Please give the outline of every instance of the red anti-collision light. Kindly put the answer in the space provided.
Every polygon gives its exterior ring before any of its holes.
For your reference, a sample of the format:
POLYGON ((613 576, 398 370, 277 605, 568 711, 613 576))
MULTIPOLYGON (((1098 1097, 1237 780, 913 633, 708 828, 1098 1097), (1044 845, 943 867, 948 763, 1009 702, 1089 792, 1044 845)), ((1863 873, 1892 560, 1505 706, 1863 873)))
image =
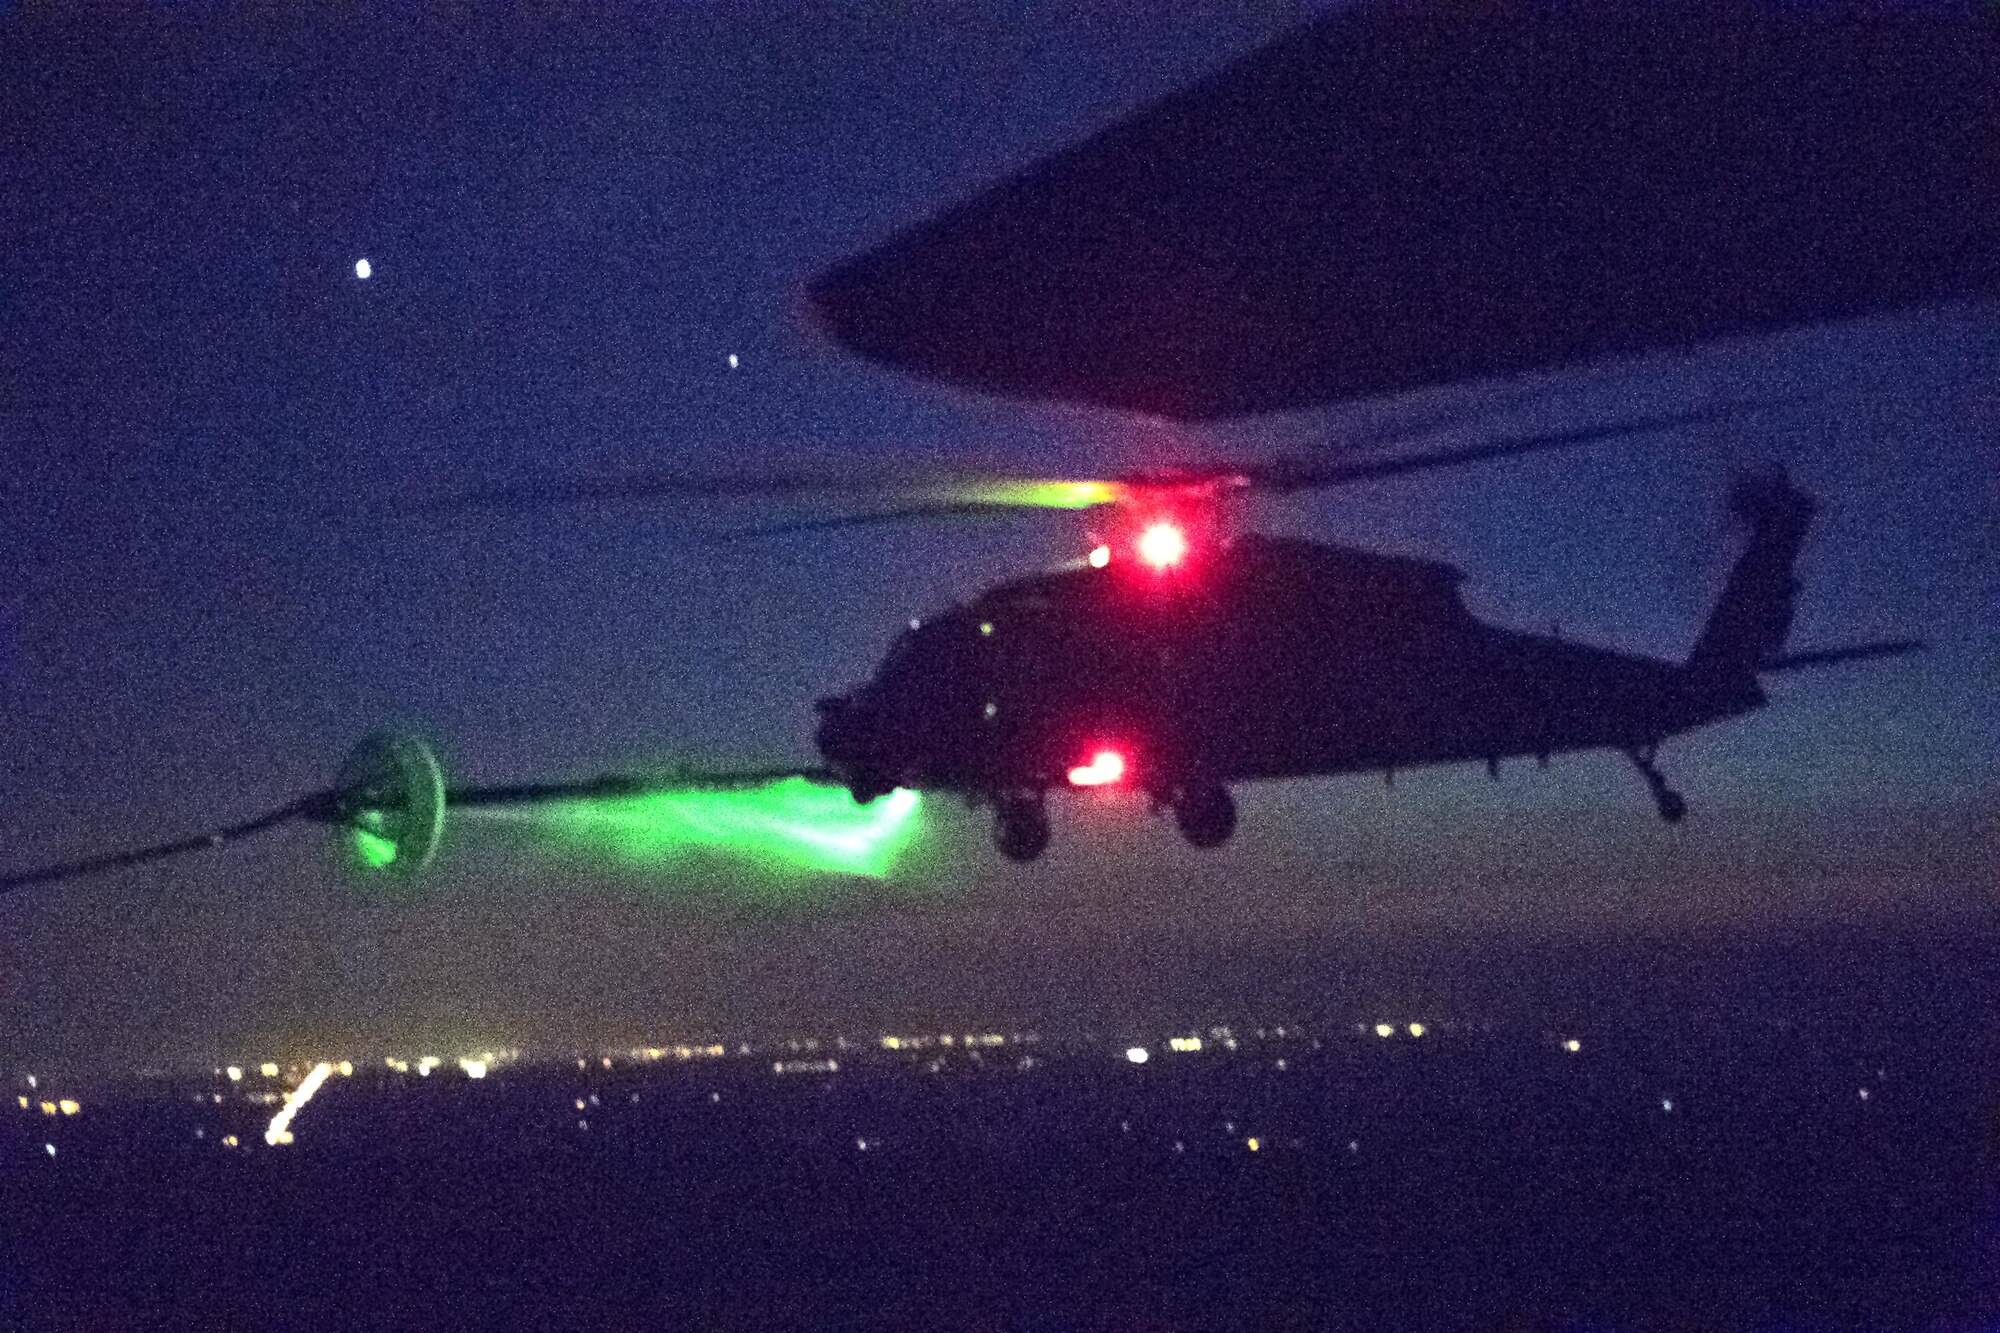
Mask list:
POLYGON ((1163 571, 1179 565, 1188 554, 1189 542, 1183 530, 1175 523, 1163 521, 1148 525, 1140 534, 1136 543, 1136 551, 1141 561, 1153 569, 1163 571))
POLYGON ((1072 767, 1067 774, 1071 786, 1088 787, 1115 785, 1123 780, 1127 766, 1124 758, 1118 751, 1106 749, 1098 751, 1088 764, 1072 767))

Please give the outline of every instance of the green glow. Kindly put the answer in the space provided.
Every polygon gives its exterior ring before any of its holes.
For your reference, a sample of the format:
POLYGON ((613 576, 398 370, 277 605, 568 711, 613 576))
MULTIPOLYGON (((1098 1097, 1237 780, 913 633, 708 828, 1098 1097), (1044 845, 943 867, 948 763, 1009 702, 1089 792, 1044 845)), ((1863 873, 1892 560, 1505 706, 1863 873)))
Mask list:
POLYGON ((704 855, 742 857, 770 869, 830 873, 884 879, 919 831, 920 796, 900 789, 866 806, 857 805, 846 790, 793 778, 749 788, 719 791, 668 791, 640 796, 575 801, 467 812, 507 821, 569 849, 595 853, 632 866, 660 866, 704 855))
POLYGON ((382 870, 394 864, 398 855, 398 847, 394 841, 366 828, 355 827, 351 829, 351 845, 356 864, 363 870, 382 870))
POLYGON ((955 494, 958 498, 982 504, 1077 510, 1117 503, 1125 498, 1125 487, 1115 482, 1029 479, 976 481, 955 494))
POLYGON ((394 898, 410 891, 436 852, 445 812, 444 778, 433 753, 417 738, 406 733, 379 731, 365 738, 342 763, 336 789, 349 794, 348 800, 371 802, 351 812, 347 832, 348 864, 355 882, 372 899, 394 898))

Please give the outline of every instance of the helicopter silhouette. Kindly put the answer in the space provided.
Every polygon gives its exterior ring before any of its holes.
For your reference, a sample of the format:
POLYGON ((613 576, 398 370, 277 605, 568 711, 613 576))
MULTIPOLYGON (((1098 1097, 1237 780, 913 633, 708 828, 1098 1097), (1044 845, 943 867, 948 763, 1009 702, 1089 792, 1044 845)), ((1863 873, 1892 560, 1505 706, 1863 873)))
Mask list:
POLYGON ((1223 845, 1237 826, 1232 785, 1255 780, 1322 777, 1478 761, 1496 773, 1502 760, 1601 749, 1622 752, 1645 779, 1662 819, 1678 824, 1688 808, 1655 763, 1663 740, 1764 706, 1763 674, 1915 651, 1918 640, 1898 639, 1786 654, 1798 586, 1792 572, 1818 504, 1778 470, 1739 478, 1727 506, 1749 535, 1720 596, 1685 661, 1666 661, 1482 623, 1463 605, 1455 566, 1331 542, 1229 531, 1241 500, 1342 486, 1656 434, 1744 415, 1749 404, 1731 404, 1456 447, 1325 460, 1284 457, 1262 465, 1200 464, 1103 479, 1044 479, 1001 472, 894 475, 739 472, 714 476, 648 475, 494 487, 464 498, 484 509, 634 502, 877 500, 859 512, 764 524, 746 531, 765 536, 1011 513, 1046 505, 1109 515, 1090 554, 1058 568, 1004 580, 939 613, 910 622, 867 682, 818 700, 814 742, 823 764, 789 773, 842 786, 864 805, 899 788, 951 794, 994 813, 994 844, 1011 861, 1035 861, 1050 843, 1049 794, 1117 786, 1143 792, 1197 849, 1223 845))
POLYGON ((1143 791, 1198 849, 1223 845, 1237 826, 1231 785, 1253 780, 1328 776, 1481 760, 1496 774, 1503 759, 1609 748, 1626 755, 1646 781, 1662 819, 1677 824, 1688 808, 1654 762, 1663 740, 1764 706, 1762 675, 1910 651, 1920 646, 1909 638, 1786 654, 1798 585, 1793 570, 1817 503, 1777 471, 1738 482, 1729 503, 1749 534, 1718 600, 1684 661, 1661 660, 1483 623, 1464 606, 1454 566, 1327 542, 1252 534, 1222 539, 1186 484, 1139 495, 1123 532, 1067 568, 1005 581, 904 631, 867 683, 820 701, 815 741, 832 776, 864 803, 899 787, 951 791, 994 810, 994 842, 1008 859, 1034 861, 1050 843, 1049 792, 1125 785, 1143 791))

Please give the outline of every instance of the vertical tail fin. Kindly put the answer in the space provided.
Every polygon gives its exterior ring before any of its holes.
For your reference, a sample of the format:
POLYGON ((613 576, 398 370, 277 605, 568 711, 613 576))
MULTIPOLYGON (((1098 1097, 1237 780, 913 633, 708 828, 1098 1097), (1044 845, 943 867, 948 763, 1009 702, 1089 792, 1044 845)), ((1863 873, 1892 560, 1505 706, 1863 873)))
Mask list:
POLYGON ((1798 584, 1792 571, 1818 503, 1793 486, 1782 470, 1739 480, 1730 493, 1729 510, 1749 525, 1750 537, 1687 660, 1690 671, 1726 679, 1753 680, 1761 665, 1780 656, 1793 619, 1798 584))

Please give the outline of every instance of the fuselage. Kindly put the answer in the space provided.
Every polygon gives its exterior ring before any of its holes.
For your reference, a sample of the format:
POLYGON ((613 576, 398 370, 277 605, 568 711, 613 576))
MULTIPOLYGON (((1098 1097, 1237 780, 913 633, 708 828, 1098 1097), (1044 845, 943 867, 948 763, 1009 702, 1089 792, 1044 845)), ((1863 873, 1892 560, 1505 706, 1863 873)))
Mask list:
POLYGON ((1073 568, 1009 582, 910 628, 863 688, 823 705, 820 750, 860 796, 897 785, 950 789, 976 796, 1048 790, 1106 747, 1126 757, 1132 782, 1167 800, 1189 784, 1325 775, 1608 747, 1644 750, 1667 736, 1761 705, 1753 678, 1727 687, 1675 663, 1488 625, 1464 608, 1453 567, 1298 539, 1246 536, 1165 574, 1133 565, 1073 568))

